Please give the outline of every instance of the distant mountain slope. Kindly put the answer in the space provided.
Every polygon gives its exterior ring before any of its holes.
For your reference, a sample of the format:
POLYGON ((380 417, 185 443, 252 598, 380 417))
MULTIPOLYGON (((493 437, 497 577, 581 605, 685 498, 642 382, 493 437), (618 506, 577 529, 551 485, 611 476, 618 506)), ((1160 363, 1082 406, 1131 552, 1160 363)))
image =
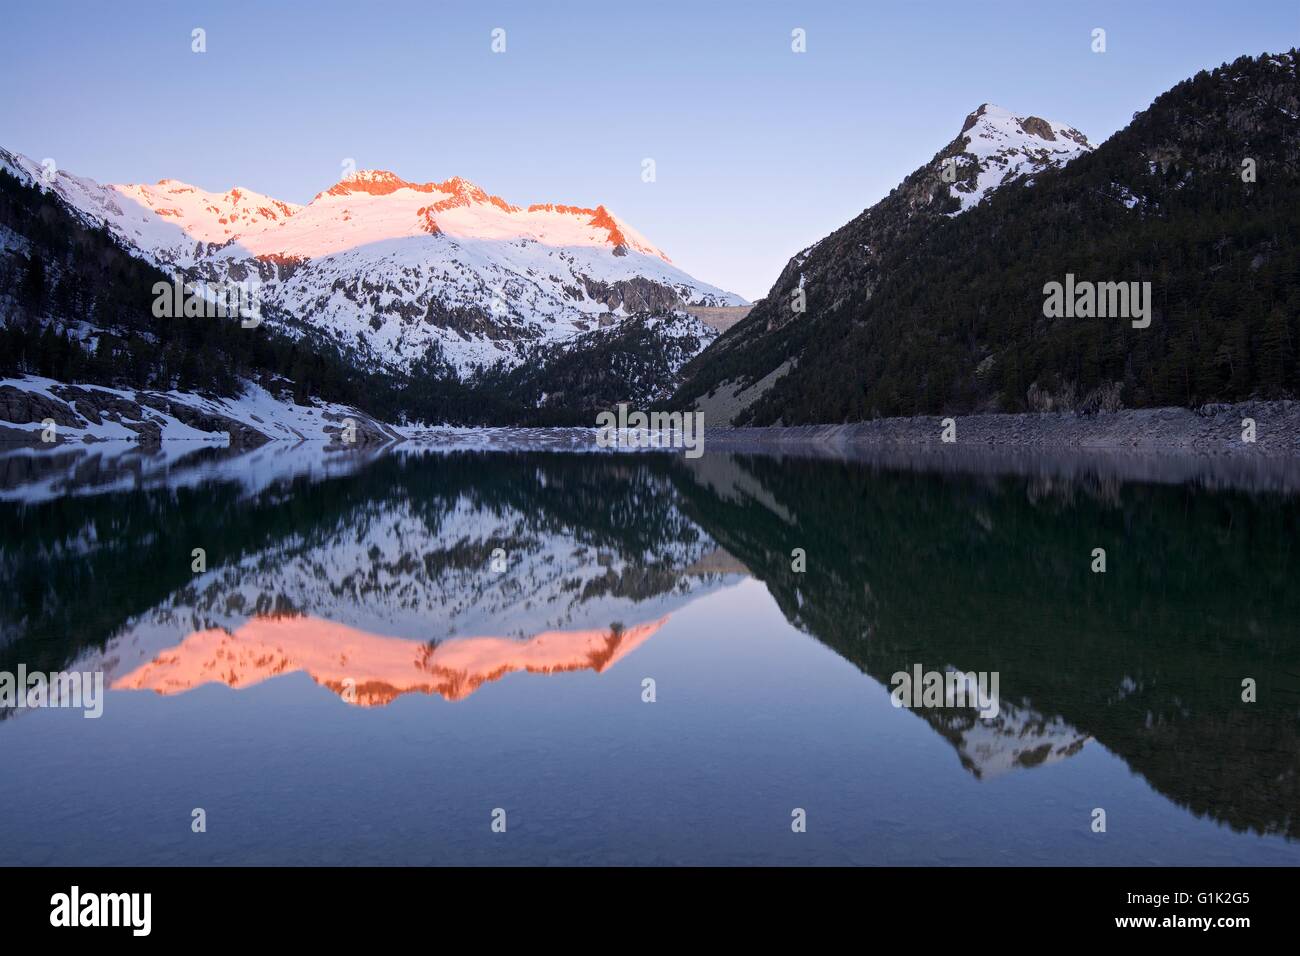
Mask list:
MULTIPOLYGON (((886 197, 839 230, 792 257, 767 296, 683 372, 688 377, 677 400, 690 403, 713 391, 738 392, 770 375, 781 375, 812 339, 810 332, 827 313, 842 315, 851 304, 871 298, 883 278, 891 253, 913 236, 924 233, 986 201, 995 192, 1012 184, 1033 185, 1036 175, 1063 166, 1093 148, 1078 129, 1034 116, 1017 117, 1003 108, 985 103, 970 114, 955 138, 886 197)), ((757 395, 741 395, 737 405, 742 407, 757 395)))
POLYGON ((1030 189, 1000 189, 961 216, 938 218, 963 200, 941 181, 938 162, 923 167, 882 203, 793 261, 765 301, 691 365, 677 401, 691 403, 722 386, 749 385, 779 369, 785 373, 736 413, 736 421, 755 424, 853 421, 878 416, 950 412, 1093 408, 1118 401, 1129 406, 1176 405, 1295 394, 1300 388, 1296 358, 1300 337, 1300 80, 1295 49, 1277 56, 1246 57, 1178 84, 1103 145, 1060 168, 1036 173, 1030 189), (1046 318, 1043 287, 1068 275, 1095 282, 1150 282, 1154 301, 1151 326, 1136 329, 1124 318, 1046 318), (789 293, 803 275, 808 312, 791 316, 789 293))
POLYGON ((105 185, 58 170, 52 177, 30 158, 0 150, 0 165, 22 180, 49 188, 90 223, 103 226, 124 245, 160 267, 211 281, 242 280, 253 275, 265 283, 264 302, 328 337, 345 354, 367 367, 405 372, 421 360, 435 359, 463 373, 475 366, 525 361, 534 345, 557 343, 637 314, 666 314, 689 306, 741 306, 744 299, 690 277, 632 227, 600 205, 593 208, 549 203, 518 207, 459 177, 436 183, 411 183, 383 169, 356 172, 299 207, 238 187, 218 195, 172 179, 153 185, 105 185))

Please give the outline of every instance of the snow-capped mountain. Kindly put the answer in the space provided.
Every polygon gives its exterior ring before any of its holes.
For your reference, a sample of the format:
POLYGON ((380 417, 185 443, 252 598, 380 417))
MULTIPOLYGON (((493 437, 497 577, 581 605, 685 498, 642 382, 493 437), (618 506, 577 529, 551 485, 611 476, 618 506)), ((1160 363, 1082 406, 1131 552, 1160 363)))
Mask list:
POLYGON ((1032 187, 1040 174, 1064 166, 1093 149, 1085 135, 1073 127, 1032 115, 1018 116, 1001 107, 986 102, 968 115, 958 135, 886 196, 843 227, 794 255, 767 296, 702 354, 684 367, 685 382, 675 397, 682 404, 703 408, 711 421, 736 422, 797 363, 807 344, 809 319, 820 320, 869 300, 888 276, 890 258, 904 246, 986 201, 993 193, 1011 186, 1032 187))
POLYGON ((326 335, 368 367, 402 370, 433 352, 462 372, 475 364, 517 363, 536 345, 562 342, 637 314, 665 315, 691 306, 744 306, 744 299, 690 277, 639 232, 605 208, 548 203, 517 206, 461 178, 415 184, 383 170, 358 171, 300 206, 239 187, 217 194, 169 178, 153 185, 103 185, 0 149, 0 167, 56 193, 85 220, 105 226, 126 248, 167 270, 208 281, 260 279, 263 306, 326 335))

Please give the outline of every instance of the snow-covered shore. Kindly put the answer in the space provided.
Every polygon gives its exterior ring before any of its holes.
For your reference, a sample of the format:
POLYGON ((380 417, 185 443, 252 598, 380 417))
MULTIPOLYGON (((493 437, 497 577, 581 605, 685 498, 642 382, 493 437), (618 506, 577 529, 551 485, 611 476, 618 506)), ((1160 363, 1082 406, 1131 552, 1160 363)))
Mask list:
POLYGON ((349 419, 356 424, 355 444, 385 443, 403 438, 402 431, 348 406, 314 400, 310 405, 298 405, 284 397, 276 397, 256 383, 245 382, 243 394, 234 398, 210 397, 188 392, 122 388, 83 384, 71 385, 33 375, 0 380, 0 441, 44 442, 125 440, 155 442, 165 439, 252 446, 271 440, 339 440, 349 419))

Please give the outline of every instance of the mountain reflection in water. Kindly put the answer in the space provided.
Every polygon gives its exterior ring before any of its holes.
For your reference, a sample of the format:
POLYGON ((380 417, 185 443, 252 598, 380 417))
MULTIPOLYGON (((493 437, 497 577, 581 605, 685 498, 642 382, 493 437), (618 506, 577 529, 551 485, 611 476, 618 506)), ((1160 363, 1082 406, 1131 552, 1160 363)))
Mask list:
MULTIPOLYGON (((201 685, 225 685, 270 707, 296 672, 348 703, 370 708, 435 695, 522 729, 545 718, 542 700, 516 682, 534 680, 632 741, 646 710, 621 711, 598 686, 656 647, 655 665, 696 669, 695 702, 709 710, 710 684, 717 686, 713 720, 744 712, 811 728, 818 698, 772 700, 693 657, 717 650, 746 674, 770 653, 753 621, 784 636, 769 681, 846 661, 867 693, 887 693, 892 673, 914 667, 1000 673, 1001 712, 990 721, 968 708, 890 710, 865 726, 845 713, 824 749, 924 725, 986 798, 1013 801, 1017 786, 1042 795, 1054 771, 1099 746, 1163 797, 1166 821, 1191 812, 1240 833, 1222 852, 1230 862, 1300 861, 1300 599, 1296 591, 1300 513, 1293 489, 1217 476, 1213 465, 1163 481, 1104 463, 987 468, 987 462, 818 459, 715 449, 696 462, 669 455, 399 451, 360 459, 303 447, 263 453, 259 468, 241 470, 233 452, 132 463, 0 458, 4 492, 0 571, 9 601, 0 611, 0 670, 103 670, 113 691, 158 691, 157 722, 201 685), (1090 572, 1095 547, 1107 549, 1107 573, 1090 572), (1242 703, 1243 679, 1257 681, 1258 701, 1242 703), (194 547, 205 548, 207 571, 190 570, 194 547), (744 614, 720 613, 742 594, 744 614), (797 548, 806 553, 806 572, 791 565, 797 548), (991 792, 993 779, 1026 781, 991 792)), ((805 746, 770 731, 763 746, 771 768, 811 759, 805 746)), ((63 725, 43 760, 75 762, 78 728, 63 725)), ((48 714, 0 721, 0 743, 19 741, 48 714)), ((708 724, 680 728, 680 752, 655 751, 667 773, 708 724)), ((558 739, 550 762, 582 768, 589 756, 558 739)), ((112 730, 115 710, 137 695, 110 693, 102 722, 112 730)), ((941 770, 932 756, 912 756, 917 781, 941 770)), ((914 802, 913 813, 951 814, 955 807, 914 802)), ((744 858, 740 842, 717 851, 716 859, 744 858)), ((602 778, 616 800, 633 782, 602 778)), ((270 860, 315 858, 303 847, 270 860)), ((196 697, 196 719, 219 703, 196 697)), ((585 859, 612 859, 604 849, 587 846, 585 859)), ((626 672, 639 694, 643 672, 626 672)))
POLYGON ((425 643, 366 633, 333 622, 298 616, 256 616, 232 633, 220 628, 196 632, 113 683, 113 690, 153 690, 162 694, 180 693, 213 681, 238 689, 296 670, 305 671, 315 682, 337 693, 345 701, 363 706, 384 705, 404 693, 437 694, 449 700, 462 700, 484 684, 516 671, 547 674, 589 669, 599 674, 644 642, 661 627, 665 619, 629 628, 615 626, 605 630, 549 631, 520 640, 497 637, 456 638, 425 643))

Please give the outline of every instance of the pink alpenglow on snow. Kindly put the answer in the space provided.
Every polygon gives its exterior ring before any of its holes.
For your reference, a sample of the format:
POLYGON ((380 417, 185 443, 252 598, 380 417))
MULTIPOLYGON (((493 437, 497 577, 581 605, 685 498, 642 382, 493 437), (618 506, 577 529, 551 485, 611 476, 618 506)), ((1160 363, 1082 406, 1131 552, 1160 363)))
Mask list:
POLYGON ((111 689, 152 690, 165 695, 181 693, 207 683, 222 683, 234 689, 246 688, 283 674, 302 670, 316 682, 358 706, 381 706, 406 693, 437 694, 451 701, 463 699, 483 685, 514 672, 545 674, 586 670, 602 673, 636 649, 666 624, 668 617, 626 628, 542 632, 524 640, 490 636, 454 638, 439 642, 424 642, 373 634, 327 620, 296 616, 255 616, 233 632, 218 628, 192 632, 182 642, 115 681, 111 689))
MULTIPOLYGON (((542 202, 514 204, 461 177, 417 184, 383 169, 353 173, 300 206, 238 187, 219 194, 168 178, 154 185, 106 185, 59 170, 52 178, 32 159, 0 149, 0 168, 59 196, 85 221, 103 227, 137 255, 163 268, 218 282, 255 276, 261 283, 261 302, 273 316, 277 312, 311 325, 370 365, 402 372, 435 352, 461 372, 496 363, 519 364, 533 346, 559 343, 635 315, 686 314, 691 307, 742 307, 746 300, 688 275, 661 249, 605 206, 542 202)), ((290 335, 301 334, 295 322, 281 326, 290 335)), ((713 336, 701 326, 702 345, 713 336)))

